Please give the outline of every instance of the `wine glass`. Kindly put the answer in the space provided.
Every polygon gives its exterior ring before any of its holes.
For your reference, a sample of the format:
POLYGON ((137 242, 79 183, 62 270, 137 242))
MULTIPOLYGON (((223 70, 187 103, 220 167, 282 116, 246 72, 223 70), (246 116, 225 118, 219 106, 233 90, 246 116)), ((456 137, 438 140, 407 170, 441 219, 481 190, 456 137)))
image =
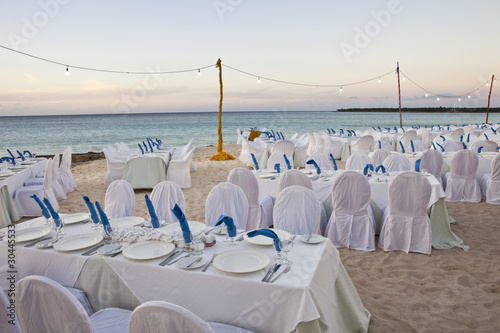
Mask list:
POLYGON ((186 247, 188 251, 192 253, 192 255, 199 255, 203 254, 204 244, 202 240, 202 233, 200 233, 193 235, 191 232, 191 242, 186 244, 186 247))
POLYGON ((281 240, 281 249, 280 253, 281 261, 282 264, 292 264, 292 262, 287 258, 288 252, 292 251, 294 239, 293 237, 289 237, 291 238, 281 240))
POLYGON ((62 220, 59 216, 59 218, 53 218, 53 222, 54 222, 53 226, 53 230, 57 231, 56 232, 55 239, 61 239, 65 234, 65 232, 63 230, 64 225, 62 220))

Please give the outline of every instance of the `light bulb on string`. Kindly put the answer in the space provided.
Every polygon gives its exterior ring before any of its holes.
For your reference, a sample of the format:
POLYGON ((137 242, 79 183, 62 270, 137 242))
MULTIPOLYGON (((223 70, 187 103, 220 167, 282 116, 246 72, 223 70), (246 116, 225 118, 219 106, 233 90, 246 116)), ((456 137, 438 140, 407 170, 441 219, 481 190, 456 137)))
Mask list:
POLYGON ((402 80, 405 81, 406 79, 406 77, 404 75, 402 80))
POLYGON ((427 93, 426 92, 425 97, 428 97, 430 95, 427 93))
POLYGON ((342 85, 339 89, 339 92, 342 93, 343 89, 342 85))
POLYGON ((472 97, 469 95, 466 97, 469 99, 472 97))
POLYGON ((261 83, 261 80, 259 76, 257 82, 257 83, 261 83))
POLYGON ((461 98, 458 98, 458 102, 461 102, 461 98))
POLYGON ((201 71, 202 70, 198 69, 198 76, 201 76, 201 71))
POLYGON ((379 78, 378 81, 379 85, 381 82, 381 78, 379 78))
POLYGON ((438 97, 435 99, 438 101, 441 99, 438 97))
POLYGON ((489 83, 487 82, 486 81, 485 86, 488 87, 489 83))
POLYGON ((69 66, 66 67, 65 75, 68 76, 70 75, 69 68, 69 66))

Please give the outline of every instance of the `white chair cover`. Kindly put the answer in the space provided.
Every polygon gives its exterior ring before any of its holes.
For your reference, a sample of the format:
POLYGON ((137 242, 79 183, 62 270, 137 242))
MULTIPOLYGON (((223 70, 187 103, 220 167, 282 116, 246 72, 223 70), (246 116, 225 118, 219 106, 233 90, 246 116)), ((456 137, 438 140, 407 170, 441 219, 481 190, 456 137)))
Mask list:
POLYGON ((175 203, 181 208, 184 213, 185 209, 185 198, 181 188, 175 183, 171 181, 163 181, 156 185, 153 189, 150 198, 156 213, 159 219, 164 221, 167 223, 178 222, 178 220, 171 210, 175 207, 175 203))
POLYGON ((491 166, 491 177, 488 181, 486 187, 486 202, 492 204, 500 205, 500 154, 497 154, 493 160, 491 166))
POLYGON ((323 152, 328 156, 331 154, 333 155, 335 159, 340 159, 341 157, 343 145, 340 141, 336 141, 332 140, 330 136, 326 133, 324 132, 323 134, 324 148, 323 152))
POLYGON ((190 139, 190 140, 187 144, 183 146, 177 147, 173 150, 172 155, 178 155, 183 156, 187 154, 191 149, 194 141, 194 139, 190 139))
POLYGON ((280 152, 281 152, 286 154, 288 158, 292 157, 293 160, 294 149, 295 151, 295 145, 292 141, 288 140, 280 140, 275 143, 272 149, 271 153, 280 152))
POLYGON ((269 228, 273 223, 273 207, 274 205, 272 197, 268 196, 259 196, 259 185, 256 176, 249 170, 245 168, 236 168, 231 170, 228 176, 228 182, 238 186, 243 190, 248 201, 248 215, 246 225, 246 230, 250 230, 264 228, 269 228))
POLYGON ((258 161, 261 161, 263 154, 268 152, 259 144, 254 142, 250 142, 246 139, 240 134, 238 139, 241 140, 241 146, 242 144, 240 155, 238 158, 241 162, 245 163, 248 166, 254 166, 253 160, 250 153, 253 153, 258 161))
POLYGON ((379 140, 374 141, 372 148, 373 150, 380 149, 384 149, 390 151, 394 150, 393 149, 390 143, 383 139, 379 140))
MULTIPOLYGON (((66 193, 59 181, 58 182, 60 157, 59 154, 55 154, 53 158, 52 171, 52 189, 56 198, 58 201, 67 199, 66 193)), ((35 177, 29 179, 25 181, 24 186, 30 186, 43 185, 44 177, 35 177)))
MULTIPOLYGON (((332 169, 332 163, 331 165, 329 156, 323 153, 314 153, 308 157, 307 161, 312 160, 314 160, 317 164, 321 170, 328 170, 332 169)), ((305 168, 307 169, 311 169, 316 170, 314 165, 312 164, 307 164, 307 162, 305 168)))
POLYGON ((307 159, 307 152, 309 144, 309 137, 305 136, 300 140, 297 140, 294 156, 294 166, 302 168, 305 167, 307 159))
POLYGON ((134 191, 130 183, 124 180, 114 180, 108 187, 106 191, 105 198, 105 211, 106 215, 110 218, 117 218, 129 216, 133 216, 135 208, 135 196, 134 191))
POLYGON ((460 141, 461 136, 464 136, 465 134, 465 132, 463 128, 457 128, 453 130, 453 131, 448 137, 452 140, 456 141, 460 141))
POLYGON ((349 157, 346 162, 346 170, 363 170, 367 164, 371 164, 372 162, 370 158, 367 153, 363 152, 359 152, 355 153, 350 156, 349 157))
POLYGON ((122 154, 117 151, 113 146, 103 147, 103 152, 106 158, 107 164, 107 172, 105 176, 104 185, 106 189, 114 180, 122 179, 123 175, 129 155, 127 154, 122 154))
POLYGON ((376 167, 383 164, 385 158, 392 154, 389 152, 391 151, 384 149, 376 149, 371 157, 371 160, 374 167, 376 167))
POLYGON ((400 250, 406 252, 415 252, 431 254, 432 238, 431 224, 427 212, 427 208, 431 194, 432 188, 429 182, 424 175, 413 171, 398 174, 391 182, 389 186, 389 204, 386 209, 379 237, 378 246, 385 251, 389 251, 400 250))
POLYGON ((471 144, 469 149, 474 151, 474 152, 478 153, 479 149, 479 147, 482 147, 481 152, 491 152, 491 146, 487 141, 483 140, 477 140, 479 141, 475 141, 472 145, 471 144))
POLYGON ((371 192, 368 180, 361 173, 354 171, 347 171, 340 174, 335 180, 332 185, 332 194, 333 210, 324 235, 329 238, 337 248, 346 247, 366 251, 375 251, 375 221, 374 216, 369 204, 370 202, 371 192))
POLYGON ((117 142, 119 143, 115 143, 116 147, 117 147, 118 151, 123 152, 130 152, 131 150, 129 146, 128 148, 128 145, 123 142, 117 142))
POLYGON ((297 185, 294 185, 286 188, 278 194, 275 203, 273 215, 274 225, 275 228, 287 231, 291 233, 300 235, 305 234, 320 233, 320 222, 321 214, 320 203, 313 191, 305 187, 297 185))
POLYGON ((413 141, 413 148, 415 152, 422 151, 424 151, 428 149, 428 147, 426 143, 424 141, 420 140, 412 140, 411 142, 410 140, 410 145, 409 149, 410 153, 412 151, 411 144, 413 141))
POLYGON ((42 216, 41 208, 31 196, 35 194, 42 200, 47 197, 56 212, 59 208, 59 206, 53 191, 52 186, 53 178, 52 159, 48 159, 45 168, 45 174, 43 180, 43 185, 28 186, 17 189, 14 193, 14 200, 19 209, 21 216, 42 216))
POLYGON ((11 311, 12 306, 9 299, 3 290, 0 290, 0 331, 3 333, 21 333, 21 331, 18 323, 18 319, 15 312, 15 308, 11 311))
POLYGON ((324 153, 324 148, 325 146, 323 137, 318 133, 316 132, 313 133, 314 139, 314 149, 312 153, 314 154, 319 153, 324 153))
POLYGON ((450 168, 450 176, 445 178, 445 181, 444 185, 446 194, 446 201, 455 202, 459 201, 461 202, 465 201, 470 202, 481 202, 481 195, 479 183, 476 179, 476 173, 479 161, 476 153, 471 150, 461 150, 456 152, 452 158, 450 168))
POLYGON ((431 145, 432 140, 431 139, 431 135, 428 129, 426 128, 421 128, 421 139, 424 143, 427 146, 425 147, 430 147, 431 145))
POLYGON ((315 139, 314 135, 310 133, 306 133, 307 136, 309 140, 308 139, 308 143, 307 154, 308 156, 314 153, 315 147, 315 139))
POLYGON ((195 148, 193 147, 190 151, 183 155, 178 155, 175 159, 173 155, 169 163, 167 170, 167 180, 174 182, 182 188, 188 188, 192 186, 190 173, 192 160, 195 148))
POLYGON ((72 155, 72 147, 68 147, 63 153, 60 167, 59 172, 58 179, 64 190, 67 193, 74 191, 76 189, 77 185, 73 175, 71 171, 72 155))
POLYGON ((413 169, 409 160, 405 155, 399 154, 391 154, 384 160, 383 164, 386 171, 387 172, 408 171, 413 169))
POLYGON ((491 151, 493 152, 497 152, 497 148, 499 147, 500 139, 500 135, 497 135, 497 137, 494 141, 490 139, 491 140, 486 140, 486 141, 490 146, 491 151))
POLYGON ((240 333, 246 333, 251 331, 236 327, 220 323, 213 323, 205 321, 190 311, 180 306, 171 303, 160 301, 149 301, 138 306, 131 315, 128 330, 129 333, 158 333, 162 332, 177 333, 191 332, 204 333, 240 333))
POLYGON ((443 156, 441 152, 433 149, 427 149, 422 155, 420 165, 420 170, 426 170, 434 176, 440 183, 442 186, 442 181, 441 172, 443 164, 443 156))
POLYGON ((456 141, 451 140, 447 140, 443 142, 442 146, 445 152, 457 152, 462 149, 463 149, 463 146, 456 141))
POLYGON ((297 170, 288 170, 282 174, 279 179, 279 192, 290 186, 294 185, 298 185, 303 186, 311 190, 312 190, 312 183, 306 174, 301 171, 297 170))
POLYGON ((18 289, 16 297, 17 312, 22 332, 27 333, 54 332, 72 332, 87 333, 102 332, 110 333, 127 332, 128 324, 131 312, 126 310, 116 309, 111 308, 102 310, 89 317, 84 308, 72 293, 58 283, 48 278, 41 276, 32 275, 24 278, 19 281, 17 285, 18 289))
POLYGON ((238 229, 246 230, 246 226, 248 218, 248 200, 243 190, 238 186, 228 182, 224 182, 215 186, 209 193, 207 197, 205 209, 205 224, 208 226, 215 226, 221 214, 223 214, 232 218, 235 225, 238 229))
POLYGON ((373 136, 369 135, 367 135, 360 138, 355 142, 351 144, 351 154, 360 151, 367 153, 371 151, 374 141, 374 140, 373 136))
MULTIPOLYGON (((410 145, 410 140, 417 140, 418 138, 418 136, 415 130, 407 130, 401 137, 399 140, 403 145, 405 147, 405 151, 410 145)), ((402 152, 401 146, 398 141, 398 143, 396 149, 397 151, 402 152)))
MULTIPOLYGON (((275 164, 279 164, 280 166, 280 172, 287 170, 287 167, 283 152, 273 152, 269 157, 267 163, 267 169, 274 169, 275 164)), ((290 155, 287 155, 287 158, 290 164, 290 165, 292 169, 294 165, 293 160, 290 155)))

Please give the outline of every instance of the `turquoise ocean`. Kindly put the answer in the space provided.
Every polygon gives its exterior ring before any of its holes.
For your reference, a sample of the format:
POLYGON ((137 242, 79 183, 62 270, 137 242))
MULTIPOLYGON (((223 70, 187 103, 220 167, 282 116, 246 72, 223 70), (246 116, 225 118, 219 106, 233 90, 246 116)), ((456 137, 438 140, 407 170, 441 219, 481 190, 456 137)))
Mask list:
MULTIPOLYGON (((0 157, 8 155, 6 149, 23 151, 28 150, 39 155, 49 155, 63 152, 66 147, 71 146, 74 153, 101 152, 103 147, 118 142, 124 142, 132 148, 138 148, 137 144, 149 138, 159 138, 166 144, 177 146, 185 145, 193 137, 194 145, 199 147, 218 144, 218 112, 212 113, 166 113, 132 114, 77 115, 43 116, 0 117, 0 157)), ((297 132, 301 134, 316 131, 326 131, 327 127, 336 130, 343 129, 360 130, 375 127, 399 127, 399 113, 391 112, 325 112, 309 111, 305 112, 277 111, 261 112, 223 112, 222 121, 222 128, 224 143, 236 143, 236 129, 247 130, 254 127, 271 129, 282 132, 286 138, 297 132)), ((402 113, 403 126, 408 127, 416 126, 481 124, 485 122, 487 116, 483 113, 402 113)), ((489 123, 500 123, 500 113, 489 114, 489 123)))

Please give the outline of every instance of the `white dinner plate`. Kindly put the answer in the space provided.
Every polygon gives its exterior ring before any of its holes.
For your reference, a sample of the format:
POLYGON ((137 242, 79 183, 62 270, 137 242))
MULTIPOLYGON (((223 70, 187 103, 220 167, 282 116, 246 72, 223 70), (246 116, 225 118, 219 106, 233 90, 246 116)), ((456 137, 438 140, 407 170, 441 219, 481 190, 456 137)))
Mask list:
POLYGON ((24 242, 38 239, 43 237, 49 234, 52 230, 50 226, 44 226, 42 227, 36 227, 20 230, 16 230, 16 242, 24 242))
POLYGON ((7 177, 11 176, 15 174, 15 172, 8 170, 5 171, 1 173, 0 172, 0 177, 7 177))
POLYGON ((18 171, 23 170, 29 167, 27 166, 12 166, 8 168, 11 170, 16 170, 18 171))
MULTIPOLYGON (((198 233, 203 231, 206 227, 207 226, 203 223, 195 221, 188 221, 189 228, 191 232, 198 233)), ((160 229, 163 233, 167 234, 170 232, 177 230, 181 230, 179 222, 173 222, 175 223, 170 223, 165 226, 161 227, 160 229)))
POLYGON ((38 163, 36 162, 38 161, 29 160, 28 161, 24 161, 19 164, 24 165, 30 165, 38 163))
MULTIPOLYGON (((257 245, 262 245, 266 246, 269 245, 273 245, 273 239, 262 235, 258 235, 254 237, 248 237, 246 232, 244 235, 244 240, 252 244, 257 245)), ((280 239, 289 239, 292 235, 288 232, 283 230, 277 229, 269 229, 276 233, 280 239)))
POLYGON ((63 223, 64 225, 68 225, 86 221, 90 219, 90 217, 89 213, 73 213, 75 214, 70 214, 62 216, 63 223))
POLYGON ((263 173, 276 173, 276 170, 272 169, 261 169, 260 171, 263 173))
POLYGON ((267 267, 270 262, 269 256, 259 251, 251 250, 233 250, 224 252, 216 256, 213 262, 214 267, 222 271, 233 273, 247 273, 257 271, 266 267, 267 267))
POLYGON ((178 266, 184 269, 195 269, 201 267, 206 264, 207 260, 204 258, 197 262, 194 262, 199 258, 201 258, 198 256, 192 256, 188 257, 185 257, 176 262, 178 266), (191 265, 191 266, 188 265, 192 264, 191 265))
POLYGON ((142 242, 134 243, 125 248, 122 253, 126 258, 137 260, 145 260, 158 258, 166 255, 172 252, 175 248, 175 244, 159 241, 144 241, 142 242))
POLYGON ((316 234, 312 234, 309 238, 309 235, 307 234, 300 236, 299 240, 307 244, 318 244, 324 241, 326 239, 320 235, 316 234))
POLYGON ((53 245, 53 248, 58 251, 71 251, 83 249, 97 244, 103 240, 103 236, 99 234, 95 233, 87 233, 89 234, 84 234, 71 236, 63 238, 53 245))
POLYGON ((127 216, 129 217, 114 218, 110 218, 109 220, 111 225, 118 227, 125 227, 123 228, 137 226, 142 224, 146 220, 142 217, 134 216, 127 216))
POLYGON ((271 178, 275 176, 275 174, 265 173, 260 173, 262 174, 257 174, 257 178, 266 179, 271 178))

